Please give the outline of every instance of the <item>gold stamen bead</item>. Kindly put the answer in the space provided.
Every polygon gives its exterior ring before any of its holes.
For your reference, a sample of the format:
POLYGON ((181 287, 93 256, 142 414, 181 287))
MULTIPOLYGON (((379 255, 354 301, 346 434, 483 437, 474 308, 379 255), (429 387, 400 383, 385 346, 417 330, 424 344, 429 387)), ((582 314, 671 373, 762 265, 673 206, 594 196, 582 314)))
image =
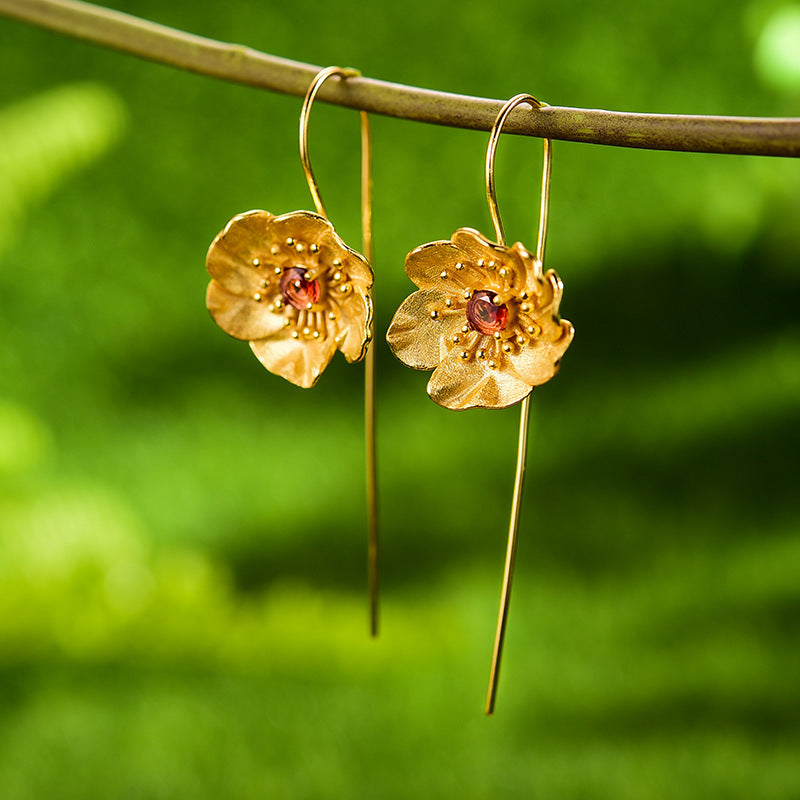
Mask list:
POLYGON ((320 337, 320 332, 317 330, 316 329, 313 333, 313 338, 315 339, 319 339, 320 337))
POLYGON ((454 335, 452 338, 453 343, 459 343, 461 339, 461 337, 457 335, 454 335))
POLYGON ((497 364, 493 361, 489 361, 487 365, 489 369, 496 369, 497 364))
POLYGON ((467 360, 469 357, 469 353, 466 351, 461 351, 460 354, 460 358, 467 360))
POLYGON ((289 327, 293 324, 291 318, 286 318, 284 322, 284 327, 289 327))
POLYGON ((273 245, 270 250, 270 251, 272 255, 276 255, 279 253, 280 249, 277 245, 273 245))
POLYGON ((335 258, 332 263, 334 264, 332 265, 339 268, 342 264, 342 260, 339 258, 335 258))
POLYGON ((309 302, 306 305, 306 310, 311 310, 313 307, 313 303, 309 302))
POLYGON ((511 344, 507 343, 505 344, 504 344, 502 348, 505 353, 509 353, 512 352, 513 348, 511 344))
POLYGON ((298 331, 294 330, 295 331, 292 331, 291 335, 293 339, 299 339, 299 335, 298 331))
POLYGON ((452 299, 451 298, 447 298, 445 301, 445 305, 449 308, 452 307, 453 303, 452 299))
POLYGON ((295 242, 294 238, 290 237, 289 236, 286 240, 286 245, 290 247, 294 245, 296 243, 295 242))
POLYGON ((282 299, 278 298, 277 298, 274 303, 275 307, 279 309, 283 308, 284 303, 282 299))
POLYGON ((282 268, 278 267, 275 267, 274 270, 274 274, 277 275, 281 275, 282 273, 282 268))
MULTIPOLYGON (((492 270, 496 269, 497 264, 494 260, 490 260, 487 265, 488 269, 492 270)), ((500 274, 502 275, 504 274, 504 270, 501 270, 500 274)))
POLYGON ((531 307, 532 308, 530 303, 525 302, 521 304, 521 311, 526 313, 531 311, 531 307))
POLYGON ((468 333, 470 329, 469 326, 470 325, 465 324, 461 329, 464 334, 468 333))
POLYGON ((448 278, 448 274, 446 270, 443 270, 440 274, 440 278, 443 280, 445 280, 448 278))
POLYGON ((257 258, 253 258, 252 261, 252 265, 256 268, 258 268, 260 265, 260 260, 257 258))
POLYGON ((492 300, 493 304, 498 307, 503 305, 504 304, 502 298, 498 295, 496 295, 492 300))
POLYGON ((265 280, 262 280, 260 286, 265 289, 269 287, 269 282, 265 280))
POLYGON ((472 291, 468 289, 464 291, 464 295, 463 295, 465 299, 470 299, 472 295, 472 291))
POLYGON ((305 252, 305 246, 301 243, 296 243, 295 248, 296 252, 301 253, 305 252))
POLYGON ((318 244, 314 243, 312 243, 309 248, 312 253, 318 253, 320 249, 318 244))
POLYGON ((485 360, 486 358, 486 354, 485 350, 482 349, 478 351, 477 358, 480 360, 485 360))
POLYGON ((261 293, 256 292, 253 296, 253 298, 256 302, 260 302, 262 301, 262 297, 261 293))
POLYGON ((439 315, 438 311, 434 310, 433 309, 430 313, 430 318, 433 319, 437 319, 439 315))
POLYGON ((499 271, 499 275, 504 278, 506 277, 508 273, 506 269, 505 268, 501 268, 499 271))
POLYGON ((501 339, 501 334, 498 330, 493 333, 493 337, 497 340, 501 339))
POLYGON ((303 335, 305 336, 309 336, 311 332, 309 327, 304 327, 303 331, 303 335))
POLYGON ((533 325, 529 325, 526 330, 530 335, 534 335, 538 334, 539 330, 538 331, 538 326, 533 325))
POLYGON ((516 340, 517 344, 521 346, 526 344, 526 339, 521 335, 517 335, 516 340))
POLYGON ((351 286, 348 284, 343 284, 339 287, 339 291, 344 294, 348 293, 351 289, 351 286))
POLYGON ((336 272, 335 272, 333 276, 333 280, 338 282, 342 280, 342 273, 338 271, 336 272))
POLYGON ((484 259, 479 259, 477 263, 478 268, 484 268, 486 263, 484 259))
POLYGON ((329 320, 333 321, 337 319, 337 316, 335 312, 332 311, 328 313, 328 316, 329 320))
POLYGON ((455 269, 458 271, 460 271, 464 269, 464 264, 461 262, 457 262, 455 265, 455 269))

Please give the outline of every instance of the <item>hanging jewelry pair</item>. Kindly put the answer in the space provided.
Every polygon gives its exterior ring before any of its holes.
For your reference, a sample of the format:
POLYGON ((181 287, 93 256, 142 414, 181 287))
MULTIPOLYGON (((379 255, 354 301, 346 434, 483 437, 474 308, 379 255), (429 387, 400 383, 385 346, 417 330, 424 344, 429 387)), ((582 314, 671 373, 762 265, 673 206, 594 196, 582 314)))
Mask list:
POLYGON ((518 452, 501 599, 486 704, 486 714, 493 714, 513 577, 526 456, 530 397, 533 388, 552 379, 574 334, 573 326, 558 315, 563 286, 555 271, 543 269, 548 216, 552 144, 544 138, 544 156, 537 244, 533 255, 519 242, 508 248, 497 204, 494 175, 494 160, 497 143, 507 117, 516 106, 526 104, 537 110, 545 105, 529 94, 520 94, 510 99, 500 110, 492 129, 486 155, 485 172, 487 199, 495 231, 495 242, 469 227, 457 230, 449 240, 428 243, 414 249, 406 258, 405 270, 418 289, 404 301, 396 313, 386 336, 394 355, 411 368, 434 371, 426 390, 434 401, 448 409, 503 408, 521 402, 518 452))
POLYGON ((365 409, 367 456, 367 497, 369 522, 368 559, 371 635, 378 634, 378 534, 374 386, 374 348, 370 347, 373 327, 371 207, 371 141, 368 115, 361 111, 362 167, 362 221, 363 255, 345 244, 329 221, 310 162, 308 147, 308 121, 312 104, 324 82, 334 76, 342 80, 360 75, 356 70, 329 67, 318 72, 305 95, 300 117, 299 136, 301 162, 317 213, 303 210, 277 216, 260 209, 236 215, 215 238, 208 251, 206 265, 211 278, 206 297, 207 308, 215 321, 227 334, 248 342, 253 352, 267 370, 303 388, 313 387, 338 348, 351 364, 366 358, 365 381, 365 409))
MULTIPOLYGON (((555 271, 543 269, 548 214, 552 144, 545 138, 538 236, 534 255, 519 242, 508 248, 497 204, 494 175, 495 150, 505 121, 513 109, 524 103, 537 110, 545 105, 529 94, 511 98, 501 109, 491 131, 485 166, 487 200, 495 231, 495 242, 470 228, 458 229, 448 241, 435 241, 416 248, 406 257, 405 271, 418 288, 397 310, 386 337, 392 350, 403 363, 417 369, 434 371, 426 389, 433 400, 448 409, 503 408, 521 402, 519 442, 503 583, 485 713, 494 711, 513 575, 526 459, 530 393, 554 376, 575 332, 571 324, 558 316, 563 286, 555 271)), ((335 75, 344 80, 359 73, 330 66, 317 74, 306 95, 300 117, 300 157, 317 212, 299 211, 277 217, 263 210, 235 216, 211 244, 206 264, 211 277, 206 304, 215 321, 230 335, 248 342, 266 369, 306 388, 313 386, 338 348, 351 363, 367 356, 365 376, 371 632, 378 634, 377 580, 377 500, 374 407, 374 352, 371 347, 372 313, 370 142, 368 116, 362 111, 362 217, 364 257, 347 246, 329 223, 308 156, 307 136, 310 107, 324 81, 335 75)))

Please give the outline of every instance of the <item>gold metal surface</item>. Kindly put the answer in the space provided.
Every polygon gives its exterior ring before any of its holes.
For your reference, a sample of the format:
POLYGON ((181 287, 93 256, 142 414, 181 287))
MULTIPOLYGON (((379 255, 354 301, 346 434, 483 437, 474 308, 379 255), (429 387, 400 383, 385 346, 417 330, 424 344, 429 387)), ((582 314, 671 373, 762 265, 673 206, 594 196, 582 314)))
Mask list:
POLYGON ((371 138, 367 112, 360 112, 362 152, 361 208, 364 257, 345 244, 330 224, 310 160, 308 145, 308 123, 312 104, 323 83, 331 77, 346 78, 359 75, 357 70, 329 67, 318 72, 306 93, 300 115, 299 146, 304 172, 317 212, 299 211, 277 216, 259 209, 235 216, 212 242, 205 262, 212 279, 207 290, 207 307, 214 320, 229 335, 249 342, 251 348, 266 369, 305 389, 314 385, 338 348, 351 363, 367 356, 365 374, 366 471, 368 522, 368 565, 370 633, 378 635, 378 508, 375 420, 375 377, 374 348, 369 348, 373 337, 371 202, 371 138), (283 282, 291 277, 303 295, 287 295, 283 282))

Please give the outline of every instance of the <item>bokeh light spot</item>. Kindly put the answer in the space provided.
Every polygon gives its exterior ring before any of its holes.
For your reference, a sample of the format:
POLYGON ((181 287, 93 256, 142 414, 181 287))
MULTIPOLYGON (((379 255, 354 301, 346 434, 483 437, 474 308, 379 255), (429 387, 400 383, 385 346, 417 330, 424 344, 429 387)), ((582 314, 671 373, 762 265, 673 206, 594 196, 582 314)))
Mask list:
POLYGON ((757 74, 766 85, 778 91, 791 91, 800 93, 800 5, 794 4, 777 9, 767 20, 759 36, 754 53, 754 63, 757 74))

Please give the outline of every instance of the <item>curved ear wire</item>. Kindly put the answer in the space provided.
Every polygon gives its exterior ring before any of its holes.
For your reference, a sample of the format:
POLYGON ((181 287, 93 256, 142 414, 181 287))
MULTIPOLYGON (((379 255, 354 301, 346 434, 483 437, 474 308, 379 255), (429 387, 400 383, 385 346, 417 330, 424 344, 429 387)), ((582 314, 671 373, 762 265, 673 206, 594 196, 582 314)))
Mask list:
MULTIPOLYGON (((365 362, 365 419, 366 487, 368 527, 368 578, 370 633, 375 638, 379 631, 379 541, 377 469, 375 381, 375 349, 372 343, 374 330, 370 326, 368 347, 365 362)), ((301 111, 299 127, 299 144, 301 161, 307 182, 318 213, 327 218, 325 206, 311 164, 308 145, 308 128, 311 107, 324 82, 334 76, 343 80, 360 76, 360 72, 354 69, 331 66, 321 70, 314 79, 305 96, 301 111)), ((372 154, 369 118, 365 111, 360 111, 362 152, 361 165, 362 252, 370 266, 373 260, 373 245, 371 229, 372 205, 372 190, 371 167, 372 154)))
POLYGON ((317 212, 299 211, 277 216, 260 209, 235 216, 215 238, 207 254, 206 266, 211 278, 205 303, 213 319, 230 336, 248 342, 252 351, 267 370, 305 389, 314 386, 338 349, 350 363, 366 358, 365 389, 366 465, 368 536, 369 628, 374 637, 378 632, 378 507, 375 424, 375 375, 373 337, 371 202, 371 143, 369 117, 361 111, 361 210, 364 256, 341 240, 328 218, 310 162, 308 150, 308 124, 311 107, 324 82, 333 76, 343 80, 359 75, 356 70, 329 67, 318 72, 306 93, 300 114, 299 139, 301 161, 317 212))
MULTIPOLYGON (((526 461, 529 420, 530 398, 529 393, 521 402, 517 459, 502 590, 485 710, 487 715, 493 714, 494 710, 512 586, 526 461)), ((519 94, 509 100, 500 111, 492 129, 487 150, 485 172, 487 199, 498 243, 505 244, 503 227, 496 198, 494 162, 496 147, 504 124, 511 111, 519 105, 525 103, 536 109, 545 106, 532 95, 519 94)), ((535 262, 537 273, 541 276, 546 239, 549 203, 552 145, 550 139, 544 139, 544 156, 539 221, 535 262)))

